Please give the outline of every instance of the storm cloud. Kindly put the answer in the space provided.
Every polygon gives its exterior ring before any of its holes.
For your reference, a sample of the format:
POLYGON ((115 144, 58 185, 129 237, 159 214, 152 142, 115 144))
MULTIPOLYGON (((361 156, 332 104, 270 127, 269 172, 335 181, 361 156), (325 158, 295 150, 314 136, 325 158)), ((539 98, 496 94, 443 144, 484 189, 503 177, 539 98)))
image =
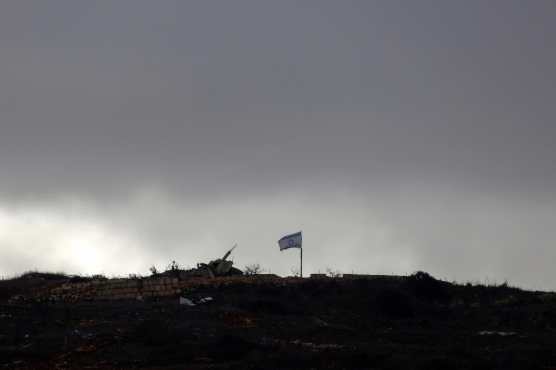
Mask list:
POLYGON ((162 268, 173 259, 186 266, 223 254, 234 243, 240 244, 234 255, 238 264, 258 263, 274 273, 289 275, 298 262, 295 251, 278 252, 276 240, 287 233, 304 230, 305 273, 334 269, 346 272, 406 274, 420 269, 449 280, 508 282, 522 286, 554 290, 556 274, 549 263, 556 257, 556 154, 555 143, 556 51, 553 47, 556 7, 552 1, 463 1, 306 1, 190 1, 49 2, 3 1, 0 12, 0 274, 11 275, 32 268, 106 274, 146 273, 151 264, 162 268))

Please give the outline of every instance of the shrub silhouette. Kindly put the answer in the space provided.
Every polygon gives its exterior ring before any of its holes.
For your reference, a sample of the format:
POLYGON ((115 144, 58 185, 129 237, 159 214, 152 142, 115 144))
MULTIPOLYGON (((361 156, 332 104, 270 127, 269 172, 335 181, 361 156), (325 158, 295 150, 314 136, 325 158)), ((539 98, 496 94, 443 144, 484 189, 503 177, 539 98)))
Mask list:
POLYGON ((449 295, 446 287, 446 283, 436 279, 427 273, 425 272, 419 271, 408 277, 406 284, 408 290, 417 298, 429 301, 445 301, 449 299, 449 295))
POLYGON ((263 270, 259 263, 255 264, 252 264, 245 266, 244 270, 244 274, 248 276, 258 275, 259 274, 263 273, 263 270))

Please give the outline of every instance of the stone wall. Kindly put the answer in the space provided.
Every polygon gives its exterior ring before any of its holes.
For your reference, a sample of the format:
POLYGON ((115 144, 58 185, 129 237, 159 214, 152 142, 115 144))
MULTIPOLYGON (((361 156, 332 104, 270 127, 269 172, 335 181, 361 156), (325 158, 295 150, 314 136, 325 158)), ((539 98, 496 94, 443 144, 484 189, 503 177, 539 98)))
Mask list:
MULTIPOLYGON (((177 296, 184 290, 192 289, 206 286, 217 287, 235 284, 265 284, 269 282, 277 286, 282 286, 299 283, 307 280, 299 277, 287 277, 283 278, 268 274, 270 275, 239 276, 210 278, 204 277, 193 277, 181 280, 177 278, 165 277, 153 277, 134 279, 124 279, 94 280, 76 283, 65 283, 55 288, 46 290, 32 297, 42 299, 68 301, 93 300, 125 300, 148 299, 177 296)), ((360 279, 394 281, 406 280, 406 276, 382 275, 343 274, 343 279, 360 279)), ((323 274, 312 274, 310 278, 319 279, 330 279, 323 274)))
POLYGON ((177 278, 172 278, 165 277, 161 278, 141 279, 122 279, 96 280, 88 282, 74 283, 66 283, 45 293, 51 297, 64 300, 86 300, 90 299, 101 300, 134 299, 140 299, 146 297, 159 297, 175 295, 180 293, 180 285, 177 278))

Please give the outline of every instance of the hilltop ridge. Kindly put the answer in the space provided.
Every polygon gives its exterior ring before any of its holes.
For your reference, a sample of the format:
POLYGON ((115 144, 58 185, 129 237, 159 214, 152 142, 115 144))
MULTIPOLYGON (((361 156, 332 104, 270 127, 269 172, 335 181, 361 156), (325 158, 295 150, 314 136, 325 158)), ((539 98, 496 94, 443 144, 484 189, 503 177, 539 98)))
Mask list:
POLYGON ((0 365, 12 369, 128 369, 173 369, 186 367, 196 369, 265 368, 287 369, 291 368, 456 369, 542 369, 556 364, 553 346, 556 341, 556 294, 527 291, 507 286, 460 285, 438 280, 422 272, 405 277, 363 276, 296 278, 281 278, 274 276, 246 276, 178 279, 164 276, 140 279, 104 279, 35 274, 0 282, 0 365), (6 289, 16 293, 7 298, 6 289))

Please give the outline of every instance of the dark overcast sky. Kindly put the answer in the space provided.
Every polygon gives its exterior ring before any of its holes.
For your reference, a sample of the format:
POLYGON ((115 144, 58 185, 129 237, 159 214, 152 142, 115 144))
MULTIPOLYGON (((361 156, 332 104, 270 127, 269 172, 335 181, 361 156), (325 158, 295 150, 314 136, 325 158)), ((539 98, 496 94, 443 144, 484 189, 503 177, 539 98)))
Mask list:
POLYGON ((145 273, 152 263, 162 267, 174 259, 186 266, 224 253, 234 243, 240 244, 234 255, 239 267, 256 262, 275 273, 290 274, 297 263, 296 251, 279 252, 275 240, 291 231, 304 230, 306 273, 331 268, 346 272, 407 273, 422 269, 442 278, 466 281, 505 281, 525 287, 555 289, 556 227, 556 72, 556 3, 552 1, 153 1, 10 1, 0 3, 0 274, 8 275, 32 268, 106 274, 145 273))

